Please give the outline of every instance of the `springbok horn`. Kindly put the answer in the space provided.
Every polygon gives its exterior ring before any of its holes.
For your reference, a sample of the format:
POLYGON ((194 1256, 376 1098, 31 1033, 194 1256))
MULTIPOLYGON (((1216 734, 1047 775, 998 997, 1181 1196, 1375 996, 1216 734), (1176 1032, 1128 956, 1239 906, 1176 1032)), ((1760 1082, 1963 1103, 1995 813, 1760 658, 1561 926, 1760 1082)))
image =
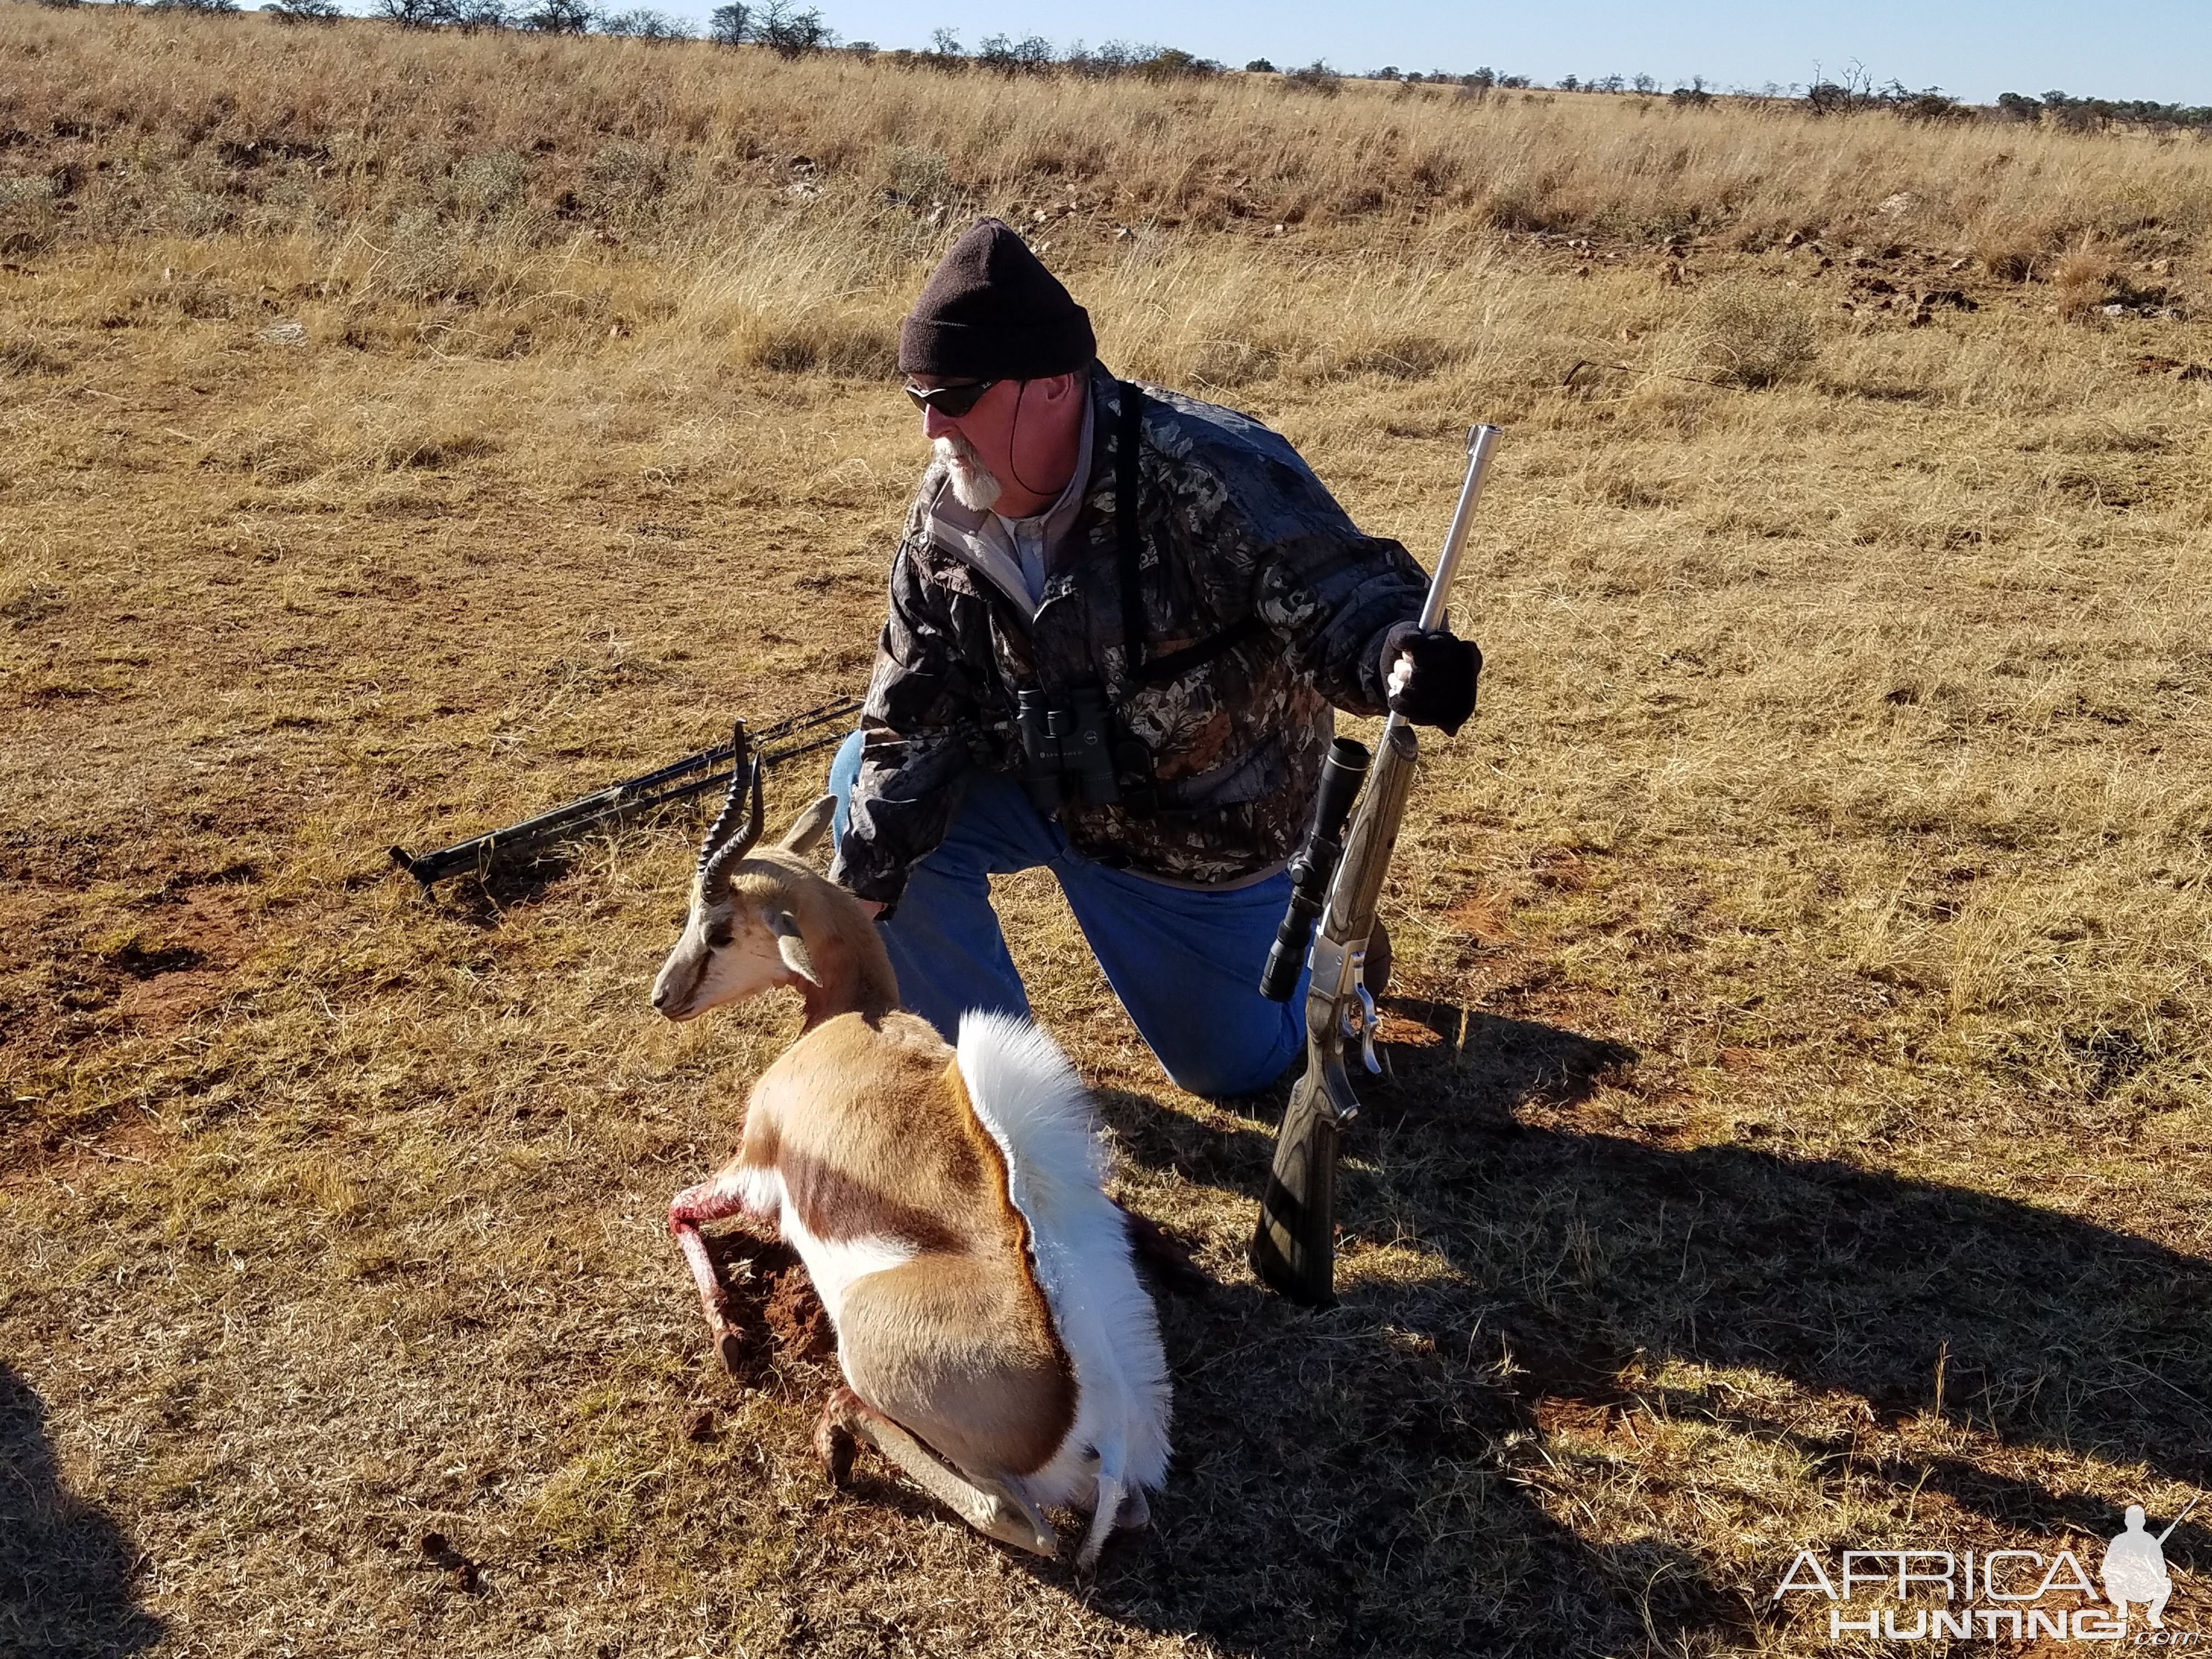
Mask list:
MULTIPOLYGON (((702 896, 711 902, 726 896, 732 866, 756 844, 762 832, 763 818, 763 767, 756 756, 748 760, 745 777, 750 786, 750 809, 746 826, 709 854, 699 873, 702 896)), ((723 816, 733 816, 741 784, 733 779, 732 793, 723 816)))
POLYGON ((736 828, 750 777, 750 744, 744 720, 736 722, 732 741, 733 770, 729 789, 719 812, 705 834, 697 859, 696 871, 702 878, 715 855, 736 828))

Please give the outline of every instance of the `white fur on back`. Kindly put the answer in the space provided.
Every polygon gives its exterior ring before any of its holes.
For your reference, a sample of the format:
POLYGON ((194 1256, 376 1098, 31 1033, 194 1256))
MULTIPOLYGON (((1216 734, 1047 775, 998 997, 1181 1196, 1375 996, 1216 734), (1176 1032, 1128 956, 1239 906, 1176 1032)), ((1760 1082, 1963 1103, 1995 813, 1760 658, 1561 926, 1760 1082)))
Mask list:
POLYGON ((1103 1191, 1109 1163, 1086 1090, 1074 1068, 1048 1036, 1025 1019, 976 1011, 963 1017, 957 1048, 959 1066, 979 1118, 1006 1154, 1012 1201, 1030 1224, 1038 1279, 1079 1383, 1074 1426, 1051 1462, 1022 1482, 1033 1503, 1091 1504, 1101 1471, 1127 1486, 1159 1487, 1166 1474, 1170 1387, 1152 1303, 1136 1275, 1123 1213, 1103 1191))

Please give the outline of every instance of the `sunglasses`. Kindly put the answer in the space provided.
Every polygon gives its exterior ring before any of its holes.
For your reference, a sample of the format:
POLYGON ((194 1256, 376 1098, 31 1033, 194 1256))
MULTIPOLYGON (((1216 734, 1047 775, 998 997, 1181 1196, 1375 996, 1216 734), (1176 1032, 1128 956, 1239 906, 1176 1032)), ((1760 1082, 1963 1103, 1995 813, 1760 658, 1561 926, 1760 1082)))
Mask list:
POLYGON ((916 407, 926 411, 933 409, 945 417, 957 420, 969 414, 988 391, 1000 382, 995 379, 928 389, 921 388, 909 383, 902 386, 906 394, 916 407))

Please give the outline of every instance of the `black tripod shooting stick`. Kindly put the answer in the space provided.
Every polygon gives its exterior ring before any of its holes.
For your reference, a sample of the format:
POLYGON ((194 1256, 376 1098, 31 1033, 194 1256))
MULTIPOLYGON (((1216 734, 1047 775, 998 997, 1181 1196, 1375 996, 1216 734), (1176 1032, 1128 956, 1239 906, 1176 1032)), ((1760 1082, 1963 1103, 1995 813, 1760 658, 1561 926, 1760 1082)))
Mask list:
MULTIPOLYGON (((1373 1051, 1376 1007, 1362 981, 1366 946, 1419 758, 1413 729, 1393 712, 1385 721, 1370 773, 1321 912, 1307 997, 1308 1063, 1286 1109, 1248 1259, 1261 1280, 1292 1300, 1320 1308, 1334 1304, 1334 1190, 1340 1132, 1359 1109, 1345 1060, 1347 1043, 1356 1039, 1369 1070, 1381 1070, 1373 1051)), ((1419 623, 1425 631, 1441 625, 1471 520, 1500 430, 1486 424, 1471 428, 1464 483, 1419 623)), ((1293 861, 1293 899, 1261 988, 1271 997, 1283 981, 1279 963, 1296 923, 1299 951, 1310 918, 1301 918, 1297 862, 1293 861)), ((1333 848, 1335 836, 1322 811, 1338 808, 1326 765, 1314 829, 1300 859, 1316 847, 1333 848)), ((1295 969, 1279 995, 1288 997, 1295 969)))
MULTIPOLYGON (((516 823, 417 856, 396 845, 388 849, 394 862, 415 877, 427 895, 439 880, 470 871, 483 872, 599 827, 729 787, 737 750, 727 742, 611 786, 516 823)), ((750 738, 763 766, 770 766, 840 741, 859 715, 860 701, 846 696, 772 724, 750 738)))

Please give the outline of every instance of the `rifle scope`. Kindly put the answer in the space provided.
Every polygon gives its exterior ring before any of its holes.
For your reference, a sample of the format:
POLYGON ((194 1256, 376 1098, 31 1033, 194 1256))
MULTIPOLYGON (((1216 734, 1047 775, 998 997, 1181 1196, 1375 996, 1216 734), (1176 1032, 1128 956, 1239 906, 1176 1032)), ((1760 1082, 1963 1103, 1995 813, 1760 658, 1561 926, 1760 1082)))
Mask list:
POLYGON ((1308 837, 1288 867, 1292 884, 1291 896, 1261 977, 1260 989, 1264 997, 1286 1003, 1294 992, 1315 925, 1325 904, 1343 853, 1343 829, 1369 769, 1370 756, 1365 744, 1340 736, 1334 739, 1324 762, 1316 796, 1314 817, 1308 837))

